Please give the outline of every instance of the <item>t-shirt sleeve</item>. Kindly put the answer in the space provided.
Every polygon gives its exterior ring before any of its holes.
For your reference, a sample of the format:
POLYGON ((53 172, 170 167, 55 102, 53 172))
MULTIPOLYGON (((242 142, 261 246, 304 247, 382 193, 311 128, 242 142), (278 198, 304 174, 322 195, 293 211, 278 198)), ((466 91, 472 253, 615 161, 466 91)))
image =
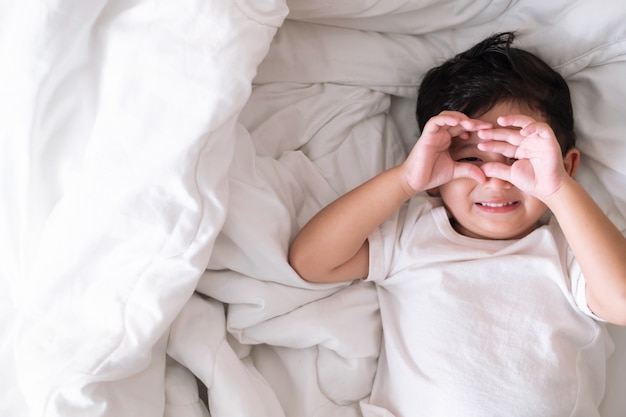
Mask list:
POLYGON ((386 279, 389 275, 394 263, 400 240, 404 238, 410 239, 411 234, 416 232, 415 228, 416 220, 426 212, 432 210, 432 208, 441 204, 438 199, 429 197, 425 195, 420 195, 413 198, 404 204, 375 230, 368 236, 369 248, 369 271, 366 281, 380 282, 386 279))
POLYGON ((368 238, 369 246, 369 267, 368 276, 366 277, 366 281, 380 282, 385 278, 387 267, 386 269, 383 251, 384 245, 380 227, 373 231, 368 238))
POLYGON ((398 233, 402 223, 400 219, 406 207, 402 206, 398 211, 391 216, 370 234, 368 238, 369 246, 369 272, 366 281, 380 282, 384 280, 388 275, 391 265, 396 238, 395 237, 398 233))
POLYGON ((586 295, 586 281, 581 269, 572 251, 568 247, 568 266, 571 283, 571 287, 572 295, 577 306, 583 313, 598 321, 605 322, 605 320, 599 317, 589 308, 586 295))

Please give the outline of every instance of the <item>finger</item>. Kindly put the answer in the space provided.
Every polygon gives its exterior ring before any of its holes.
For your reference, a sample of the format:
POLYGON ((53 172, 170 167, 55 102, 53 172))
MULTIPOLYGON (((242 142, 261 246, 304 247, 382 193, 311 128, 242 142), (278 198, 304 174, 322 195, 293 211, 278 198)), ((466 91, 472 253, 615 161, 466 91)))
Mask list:
POLYGON ((459 125, 457 126, 453 126, 448 128, 448 133, 453 137, 460 137, 464 139, 470 138, 469 137, 469 133, 463 126, 459 125))
POLYGON ((452 137, 459 137, 462 139, 469 139, 470 135, 470 132, 479 132, 479 131, 492 128, 492 124, 478 120, 472 119, 467 119, 460 121, 458 126, 450 127, 448 130, 452 137))
POLYGON ((531 124, 536 122, 536 120, 529 116, 520 114, 514 115, 498 116, 497 121, 498 125, 505 127, 516 127, 522 129, 527 126, 531 124))
POLYGON ((438 115, 431 118, 425 125, 424 130, 427 133, 437 133, 444 127, 452 137, 458 137, 468 138, 470 136, 464 135, 464 132, 478 131, 491 128, 493 126, 490 123, 475 119, 469 119, 464 113, 444 111, 438 115))
POLYGON ((470 118, 461 120, 461 125, 465 127, 466 129, 475 131, 483 129, 488 129, 493 127, 493 125, 489 122, 484 121, 477 119, 468 119, 470 118))
POLYGON ((512 115, 508 116, 500 116, 497 121, 500 126, 507 127, 511 126, 520 128, 519 134, 526 137, 536 134, 544 138, 549 138, 555 136, 552 129, 546 122, 539 122, 529 116, 521 115, 512 115))
POLYGON ((480 139, 494 141, 500 141, 507 142, 514 145, 519 145, 523 141, 524 137, 520 134, 518 129, 502 128, 504 129, 491 129, 481 130, 476 133, 480 139))
POLYGON ((498 162, 488 162, 481 165, 480 168, 485 176, 491 178, 497 178, 505 181, 510 182, 511 176, 511 167, 505 164, 498 162))
POLYGON ((521 135, 527 137, 533 135, 537 135, 543 138, 550 138, 554 136, 553 130, 551 128, 548 124, 539 122, 535 122, 528 125, 519 131, 521 135))
POLYGON ((463 113, 455 111, 445 110, 430 119, 433 120, 441 127, 443 125, 438 122, 441 121, 447 122, 447 125, 451 126, 455 126, 460 125, 469 131, 473 131, 490 128, 493 126, 491 123, 478 119, 474 119, 470 118, 463 113))
POLYGON ((481 142, 477 144, 477 148, 482 151, 489 152, 497 153, 509 158, 515 158, 518 150, 518 146, 507 142, 491 141, 487 141, 485 142, 481 142))
POLYGON ((459 126, 460 120, 456 115, 450 114, 444 114, 442 113, 433 117, 428 121, 424 127, 424 133, 434 133, 438 132, 442 128, 447 128, 459 126))

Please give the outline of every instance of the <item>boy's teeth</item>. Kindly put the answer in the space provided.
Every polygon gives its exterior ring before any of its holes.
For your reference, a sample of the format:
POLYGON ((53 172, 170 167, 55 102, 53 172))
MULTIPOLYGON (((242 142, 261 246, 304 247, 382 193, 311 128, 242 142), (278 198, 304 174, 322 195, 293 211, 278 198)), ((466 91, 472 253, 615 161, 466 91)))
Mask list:
POLYGON ((484 203, 479 203, 479 204, 484 206, 497 208, 498 207, 503 207, 508 206, 514 204, 514 202, 496 203, 482 202, 484 203))

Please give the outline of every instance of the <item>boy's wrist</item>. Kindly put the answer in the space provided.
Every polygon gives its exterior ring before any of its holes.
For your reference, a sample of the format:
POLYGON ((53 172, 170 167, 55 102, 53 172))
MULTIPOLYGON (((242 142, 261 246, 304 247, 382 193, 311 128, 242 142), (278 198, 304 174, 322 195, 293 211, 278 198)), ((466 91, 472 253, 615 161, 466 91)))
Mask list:
POLYGON ((560 188, 548 197, 544 199, 544 202, 552 212, 556 213, 559 209, 566 209, 571 206, 572 199, 579 193, 585 191, 576 180, 569 176, 567 176, 560 188))
POLYGON ((404 164, 401 164, 391 169, 396 170, 397 178, 399 184, 404 192, 407 200, 411 198, 418 194, 421 190, 415 188, 415 184, 412 184, 409 172, 410 172, 404 164))

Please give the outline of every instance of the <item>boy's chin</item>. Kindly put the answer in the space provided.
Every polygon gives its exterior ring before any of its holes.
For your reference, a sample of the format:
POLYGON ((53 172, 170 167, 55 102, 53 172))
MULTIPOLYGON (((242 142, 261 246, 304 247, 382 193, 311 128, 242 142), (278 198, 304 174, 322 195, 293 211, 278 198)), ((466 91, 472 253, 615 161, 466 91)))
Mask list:
POLYGON ((492 230, 490 229, 473 230, 457 226, 455 228, 459 233, 472 238, 491 240, 511 240, 520 239, 531 233, 535 228, 530 228, 523 230, 513 230, 501 228, 492 230))

